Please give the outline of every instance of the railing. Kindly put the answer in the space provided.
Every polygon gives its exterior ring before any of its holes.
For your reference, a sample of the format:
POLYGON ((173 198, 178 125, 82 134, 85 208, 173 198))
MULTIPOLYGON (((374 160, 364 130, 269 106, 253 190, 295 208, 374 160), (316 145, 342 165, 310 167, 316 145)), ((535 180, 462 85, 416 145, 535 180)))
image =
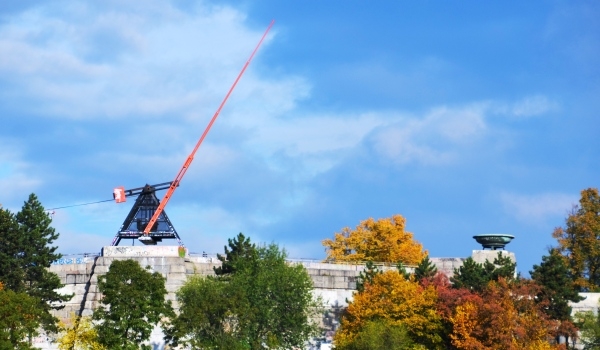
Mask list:
POLYGON ((100 256, 100 253, 80 253, 78 254, 71 254, 65 255, 61 258, 52 262, 52 265, 61 265, 78 264, 82 264, 93 261, 94 258, 100 256))
MULTIPOLYGON (((300 258, 287 258, 286 260, 291 263, 301 264, 305 267, 316 264, 333 265, 362 266, 367 264, 367 261, 325 261, 320 259, 300 258)), ((62 258, 52 262, 52 265, 80 264, 90 262, 96 257, 101 256, 101 253, 80 253, 76 254, 65 254, 62 258)), ((188 257, 193 258, 199 258, 199 260, 210 262, 215 262, 219 261, 216 253, 208 253, 204 252, 200 253, 196 252, 188 252, 188 257)), ((396 268, 396 263, 381 262, 372 262, 374 266, 381 269, 396 268)), ((416 267, 416 265, 404 265, 405 268, 412 269, 416 267)))

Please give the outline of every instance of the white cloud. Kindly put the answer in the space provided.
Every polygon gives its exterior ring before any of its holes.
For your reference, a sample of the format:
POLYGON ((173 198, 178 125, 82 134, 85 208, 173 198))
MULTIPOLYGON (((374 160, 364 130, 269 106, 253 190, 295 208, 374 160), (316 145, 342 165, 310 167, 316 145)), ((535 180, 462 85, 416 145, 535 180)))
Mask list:
POLYGON ((537 116, 551 112, 556 111, 559 107, 558 103, 549 99, 545 96, 541 95, 535 95, 533 96, 529 96, 513 104, 511 111, 513 116, 520 117, 530 117, 537 116))
POLYGON ((398 163, 402 164, 410 162, 415 162, 425 164, 444 164, 454 161, 458 156, 459 151, 462 146, 472 144, 484 137, 487 131, 485 119, 486 105, 482 104, 472 104, 464 107, 453 108, 445 107, 435 108, 420 118, 416 117, 409 118, 403 117, 398 121, 382 127, 374 132, 373 140, 376 151, 398 163))
POLYGON ((519 220, 527 223, 536 224, 544 223, 547 219, 554 218, 565 218, 569 211, 578 201, 578 197, 573 195, 561 193, 544 193, 532 195, 527 195, 512 193, 501 193, 499 198, 506 212, 519 220))
MULTIPOLYGON (((262 34, 243 25, 244 14, 227 7, 211 7, 199 8, 189 13, 181 11, 157 1, 148 10, 119 7, 118 12, 114 9, 94 9, 92 5, 71 6, 66 8, 54 8, 55 4, 47 4, 41 9, 32 9, 0 25, 0 70, 1 76, 12 84, 12 94, 41 99, 40 103, 30 107, 40 114, 71 118, 140 117, 153 118, 164 113, 187 114, 210 101, 213 107, 222 98, 262 34)), ((278 83, 271 83, 271 87, 277 87, 278 83)), ((273 31, 267 41, 275 35, 273 31)))

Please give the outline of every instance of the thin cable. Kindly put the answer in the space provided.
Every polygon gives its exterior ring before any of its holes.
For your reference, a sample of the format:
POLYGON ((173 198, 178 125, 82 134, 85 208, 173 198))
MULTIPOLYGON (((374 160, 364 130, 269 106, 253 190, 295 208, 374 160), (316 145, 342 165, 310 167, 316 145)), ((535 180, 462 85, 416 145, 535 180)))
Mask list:
POLYGON ((68 208, 72 207, 89 205, 94 204, 106 202, 115 200, 113 199, 107 199, 109 200, 104 200, 100 201, 85 203, 81 204, 77 204, 65 206, 52 208, 46 209, 47 210, 54 210, 68 208))

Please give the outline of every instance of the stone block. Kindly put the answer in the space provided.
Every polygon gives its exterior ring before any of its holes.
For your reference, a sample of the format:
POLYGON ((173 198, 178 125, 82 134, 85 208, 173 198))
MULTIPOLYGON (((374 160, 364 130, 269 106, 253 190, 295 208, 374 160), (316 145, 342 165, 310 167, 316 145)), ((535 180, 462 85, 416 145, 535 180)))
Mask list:
POLYGON ((499 253, 506 257, 507 256, 512 260, 510 261, 516 262, 516 258, 514 253, 509 251, 501 250, 473 250, 471 258, 472 257, 475 262, 483 264, 486 260, 492 262, 497 258, 499 253))
POLYGON ((108 272, 109 268, 109 266, 96 266, 94 269, 94 274, 104 274, 108 272))
POLYGON ((186 267, 182 264, 179 264, 175 265, 170 265, 169 273, 180 273, 185 274, 186 272, 186 267))
POLYGON ((184 283, 187 279, 187 275, 184 273, 169 273, 167 276, 167 282, 165 283, 169 284, 184 283))

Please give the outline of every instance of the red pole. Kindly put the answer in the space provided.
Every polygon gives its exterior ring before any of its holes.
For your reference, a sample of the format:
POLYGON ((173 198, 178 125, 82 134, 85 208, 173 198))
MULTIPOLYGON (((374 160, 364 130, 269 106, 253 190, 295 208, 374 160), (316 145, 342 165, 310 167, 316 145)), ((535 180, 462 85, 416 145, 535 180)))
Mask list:
POLYGON ((144 237, 147 237, 152 227, 162 212, 192 162, 195 154, 217 118, 232 92, 264 40, 267 34, 273 25, 275 21, 272 20, 262 37, 247 61, 218 108, 192 151, 185 161, 182 167, 163 198, 144 230, 144 237))

